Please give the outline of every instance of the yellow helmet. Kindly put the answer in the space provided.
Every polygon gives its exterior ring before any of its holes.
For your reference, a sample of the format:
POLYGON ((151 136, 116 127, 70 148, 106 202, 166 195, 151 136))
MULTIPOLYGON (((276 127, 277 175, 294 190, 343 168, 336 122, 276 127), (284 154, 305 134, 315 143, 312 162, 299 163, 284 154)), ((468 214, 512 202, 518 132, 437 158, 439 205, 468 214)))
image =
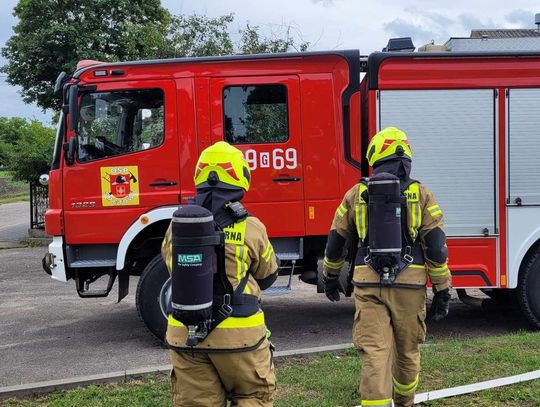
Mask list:
POLYGON ((368 145, 366 157, 370 166, 371 166, 380 161, 384 161, 399 157, 406 157, 412 160, 412 153, 406 134, 402 131, 394 127, 388 127, 375 134, 368 145))
POLYGON ((227 189, 236 189, 240 188, 248 192, 251 178, 249 166, 240 150, 224 141, 220 141, 202 151, 196 166, 194 177, 195 186, 198 188, 205 187, 219 187, 227 189))

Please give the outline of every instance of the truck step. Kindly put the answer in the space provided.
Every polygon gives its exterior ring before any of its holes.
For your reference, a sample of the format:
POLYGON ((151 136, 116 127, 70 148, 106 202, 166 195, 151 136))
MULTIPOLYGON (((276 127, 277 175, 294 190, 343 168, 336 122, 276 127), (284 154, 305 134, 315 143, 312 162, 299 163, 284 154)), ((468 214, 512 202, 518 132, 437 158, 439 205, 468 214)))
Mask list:
POLYGON ((71 263, 69 267, 78 268, 84 268, 107 267, 112 267, 116 266, 116 259, 101 259, 97 260, 77 260, 71 263))
POLYGON ((278 296, 290 294, 292 291, 290 287, 291 286, 286 285, 284 286, 274 286, 267 289, 262 292, 266 296, 278 296))
POLYGON ((281 261, 286 261, 299 260, 300 258, 300 253, 296 252, 276 252, 276 254, 277 258, 281 261))

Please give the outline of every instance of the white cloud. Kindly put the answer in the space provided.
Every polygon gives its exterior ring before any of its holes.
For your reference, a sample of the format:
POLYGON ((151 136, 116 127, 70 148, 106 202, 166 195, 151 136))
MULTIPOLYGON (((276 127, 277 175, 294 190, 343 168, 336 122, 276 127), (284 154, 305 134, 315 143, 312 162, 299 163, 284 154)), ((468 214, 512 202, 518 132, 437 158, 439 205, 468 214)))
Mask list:
MULTIPOLYGON (((535 20, 535 13, 531 11, 527 10, 520 9, 516 9, 506 14, 506 20, 510 23, 514 24, 518 27, 532 27, 535 20)), ((539 11, 540 13, 540 10, 536 10, 539 11)))

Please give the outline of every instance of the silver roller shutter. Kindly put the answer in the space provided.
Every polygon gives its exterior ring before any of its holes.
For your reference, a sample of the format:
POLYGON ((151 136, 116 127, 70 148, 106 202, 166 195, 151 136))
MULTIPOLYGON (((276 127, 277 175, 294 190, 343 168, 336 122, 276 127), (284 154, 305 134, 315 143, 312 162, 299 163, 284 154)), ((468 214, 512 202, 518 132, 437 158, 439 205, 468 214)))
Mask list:
POLYGON ((531 204, 540 204, 540 161, 539 157, 540 149, 540 89, 510 89, 509 93, 508 114, 509 182, 509 190, 510 204, 514 204, 518 197, 524 205, 531 204))
POLYGON ((494 90, 406 90, 402 91, 381 91, 379 97, 379 127, 395 126, 405 131, 409 138, 413 153, 412 177, 427 185, 433 192, 445 216, 446 231, 449 236, 470 236, 481 235, 486 227, 491 234, 496 232, 495 207, 495 100, 494 90))

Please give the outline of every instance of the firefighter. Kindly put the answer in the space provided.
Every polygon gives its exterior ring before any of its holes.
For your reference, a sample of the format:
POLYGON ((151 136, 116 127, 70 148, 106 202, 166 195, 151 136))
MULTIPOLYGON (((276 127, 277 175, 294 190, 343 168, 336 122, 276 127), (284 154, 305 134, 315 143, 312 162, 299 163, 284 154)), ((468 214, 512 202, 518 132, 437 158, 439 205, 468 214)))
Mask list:
POLYGON ((338 301, 343 290, 339 277, 348 250, 355 251, 353 283, 356 309, 352 333, 355 346, 364 355, 359 389, 362 406, 392 406, 392 400, 399 407, 412 406, 419 379, 420 363, 419 345, 424 342, 426 333, 426 285, 428 275, 432 283, 434 296, 430 312, 434 320, 444 319, 449 310, 451 275, 447 265, 447 251, 442 212, 432 192, 424 185, 410 178, 412 153, 405 133, 393 126, 382 130, 373 137, 367 149, 368 164, 373 168, 373 177, 363 180, 348 191, 336 211, 326 245, 323 269, 326 295, 332 301, 338 301), (395 179, 399 179, 398 200, 393 196, 389 189, 395 179), (390 247, 397 241, 401 243, 396 256, 390 247), (377 188, 388 188, 377 196, 377 188), (390 227, 397 222, 398 229, 390 227), (376 207, 382 204, 388 207, 376 207))
MULTIPOLYGON (((265 326, 264 313, 259 307, 261 291, 269 287, 277 277, 277 260, 263 224, 258 218, 248 215, 239 202, 250 187, 250 171, 241 151, 225 142, 218 142, 203 151, 198 161, 194 177, 197 192, 193 202, 213 213, 216 224, 224 226, 224 275, 219 277, 219 271, 214 271, 214 317, 223 319, 200 343, 188 345, 189 332, 185 325, 169 314, 166 338, 173 367, 171 373, 173 406, 225 406, 229 399, 234 407, 272 406, 275 388, 275 376, 269 332, 265 326)), ((170 272, 173 268, 172 250, 172 228, 169 227, 162 245, 162 254, 170 272)))

